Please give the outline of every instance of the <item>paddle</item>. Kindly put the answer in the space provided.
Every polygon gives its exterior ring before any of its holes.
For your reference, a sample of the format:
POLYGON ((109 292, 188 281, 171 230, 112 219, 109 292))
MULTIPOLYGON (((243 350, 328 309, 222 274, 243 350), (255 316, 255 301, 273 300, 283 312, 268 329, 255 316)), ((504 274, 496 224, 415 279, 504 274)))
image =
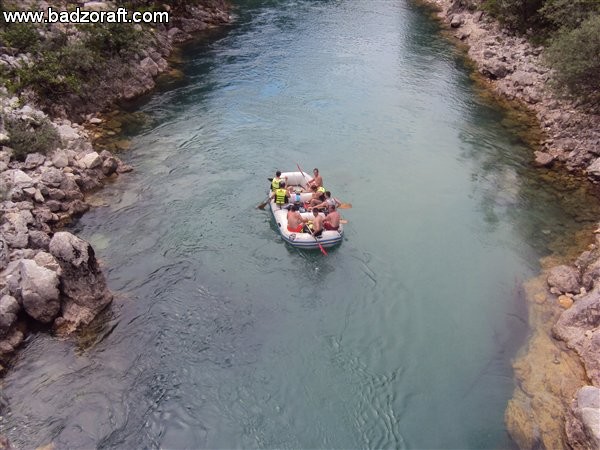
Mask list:
POLYGON ((311 234, 315 240, 318 245, 320 250, 324 256, 328 256, 328 254, 322 246, 318 241, 315 235, 311 233, 311 234))
POLYGON ((260 204, 256 207, 259 209, 264 210, 265 206, 268 204, 271 197, 270 198, 270 194, 269 194, 263 203, 260 204))
POLYGON ((308 181, 309 181, 306 176, 304 172, 301 168, 297 162, 297 166, 299 170, 302 174, 305 180, 308 181))
POLYGON ((340 223, 343 224, 347 224, 348 222, 348 220, 344 219, 340 219, 340 223))
POLYGON ((350 203, 342 203, 337 207, 340 209, 348 209, 352 208, 352 204, 350 203))

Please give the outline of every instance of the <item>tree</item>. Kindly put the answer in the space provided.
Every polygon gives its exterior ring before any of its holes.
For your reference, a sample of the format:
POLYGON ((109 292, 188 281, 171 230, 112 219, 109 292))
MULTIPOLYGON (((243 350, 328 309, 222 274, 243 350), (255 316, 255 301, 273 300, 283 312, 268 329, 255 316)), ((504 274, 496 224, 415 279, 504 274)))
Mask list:
POLYGON ((559 88, 566 88, 567 92, 579 97, 591 95, 599 96, 600 90, 600 14, 596 14, 583 21, 580 27, 572 30, 565 28, 551 42, 547 50, 547 59, 551 67, 555 69, 555 81, 559 88))

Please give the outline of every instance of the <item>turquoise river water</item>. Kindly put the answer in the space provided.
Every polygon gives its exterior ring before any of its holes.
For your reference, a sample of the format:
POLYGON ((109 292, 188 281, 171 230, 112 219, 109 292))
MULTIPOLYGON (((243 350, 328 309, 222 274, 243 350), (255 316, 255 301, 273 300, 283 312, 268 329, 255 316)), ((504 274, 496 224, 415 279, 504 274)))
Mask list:
POLYGON ((132 149, 120 156, 136 169, 101 191, 107 205, 88 212, 72 229, 95 246, 117 299, 91 330, 74 339, 56 339, 43 333, 33 334, 4 382, 2 429, 16 446, 29 448, 54 442, 57 448, 382 448, 450 449, 513 448, 502 418, 514 385, 511 362, 529 333, 520 284, 539 270, 539 257, 548 253, 551 242, 587 222, 566 199, 565 190, 550 187, 531 166, 531 152, 503 121, 506 113, 480 96, 462 60, 425 11, 403 0, 239 1, 234 24, 190 43, 182 52, 184 78, 169 80, 133 107, 149 120, 131 135, 132 149), (276 169, 295 170, 297 162, 307 171, 318 165, 329 190, 354 208, 342 211, 348 222, 344 243, 326 255, 292 249, 279 238, 268 213, 255 207, 265 199, 268 178, 276 169))

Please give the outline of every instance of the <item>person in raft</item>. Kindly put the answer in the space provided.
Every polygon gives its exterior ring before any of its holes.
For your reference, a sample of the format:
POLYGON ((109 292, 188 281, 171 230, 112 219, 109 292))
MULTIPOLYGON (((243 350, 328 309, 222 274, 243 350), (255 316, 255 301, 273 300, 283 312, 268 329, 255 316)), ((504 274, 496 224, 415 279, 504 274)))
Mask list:
POLYGON ((308 203, 307 207, 309 210, 313 207, 322 203, 325 201, 325 196, 324 192, 320 192, 319 190, 320 188, 315 185, 314 185, 312 186, 311 187, 312 197, 308 203))
POLYGON ((318 211, 315 209, 313 209, 313 215, 314 217, 312 221, 312 228, 311 232, 313 236, 318 237, 320 237, 323 231, 323 225, 324 217, 320 215, 318 211))
POLYGON ((304 225, 307 221, 307 219, 302 218, 299 212, 299 209, 297 205, 293 205, 288 212, 287 217, 288 222, 287 227, 288 231, 292 232, 299 233, 303 231, 304 225))
POLYGON ((285 183, 284 181, 280 181, 279 186, 275 191, 271 193, 270 198, 271 199, 275 199, 275 202, 280 208, 287 203, 288 203, 288 192, 286 188, 285 187, 285 183))
POLYGON ((338 207, 341 203, 336 199, 331 196, 331 192, 329 191, 324 192, 325 200, 318 204, 313 207, 319 210, 330 211, 332 206, 334 207, 338 207))
POLYGON ((281 171, 277 170, 275 176, 272 180, 271 185, 271 191, 274 191, 280 187, 280 183, 283 181, 287 181, 287 177, 281 178, 281 171))
POLYGON ((340 221, 341 218, 339 213, 337 210, 335 205, 331 205, 329 208, 329 212, 323 222, 323 228, 326 230, 334 230, 334 231, 339 229, 340 221))
POLYGON ((308 181, 308 185, 309 187, 316 186, 317 188, 323 186, 323 181, 318 169, 319 168, 315 168, 314 167, 313 172, 314 177, 310 180, 308 181))

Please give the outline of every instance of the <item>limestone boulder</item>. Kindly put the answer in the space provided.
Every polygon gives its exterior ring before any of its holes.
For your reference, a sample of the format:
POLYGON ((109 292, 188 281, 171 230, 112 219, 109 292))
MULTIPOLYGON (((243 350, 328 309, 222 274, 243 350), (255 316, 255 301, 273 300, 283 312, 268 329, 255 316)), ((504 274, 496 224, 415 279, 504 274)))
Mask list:
POLYGON ((563 293, 578 293, 580 289, 581 279, 580 273, 576 268, 565 265, 563 265, 552 268, 549 272, 547 280, 549 286, 554 288, 563 293))
POLYGON ((45 160, 45 156, 39 153, 29 153, 26 158, 24 165, 25 169, 31 170, 36 168, 41 165, 44 164, 45 160))
POLYGON ((559 319, 552 329, 553 335, 557 338, 562 340, 581 357, 588 377, 595 384, 600 386, 600 288, 596 287, 594 289, 577 300, 570 308, 566 310, 560 315, 559 319))
POLYGON ((58 315, 60 308, 59 278, 56 272, 38 265, 34 260, 25 259, 20 261, 20 274, 21 296, 24 310, 30 317, 43 323, 50 323, 58 315))
POLYGON ((7 295, 3 295, 0 299, 0 336, 5 336, 17 320, 17 316, 21 308, 18 302, 13 296, 7 295))
POLYGON ((575 399, 572 404, 571 409, 567 415, 565 430, 570 447, 576 449, 596 449, 600 448, 600 388, 593 386, 584 386, 578 391, 575 399))
POLYGON ((49 251, 56 259, 62 270, 61 283, 61 288, 63 296, 63 314, 56 322, 56 326, 68 332, 72 331, 80 325, 89 323, 92 319, 112 301, 112 295, 108 289, 105 278, 98 265, 93 248, 90 244, 68 232, 56 232, 49 245, 49 251))

